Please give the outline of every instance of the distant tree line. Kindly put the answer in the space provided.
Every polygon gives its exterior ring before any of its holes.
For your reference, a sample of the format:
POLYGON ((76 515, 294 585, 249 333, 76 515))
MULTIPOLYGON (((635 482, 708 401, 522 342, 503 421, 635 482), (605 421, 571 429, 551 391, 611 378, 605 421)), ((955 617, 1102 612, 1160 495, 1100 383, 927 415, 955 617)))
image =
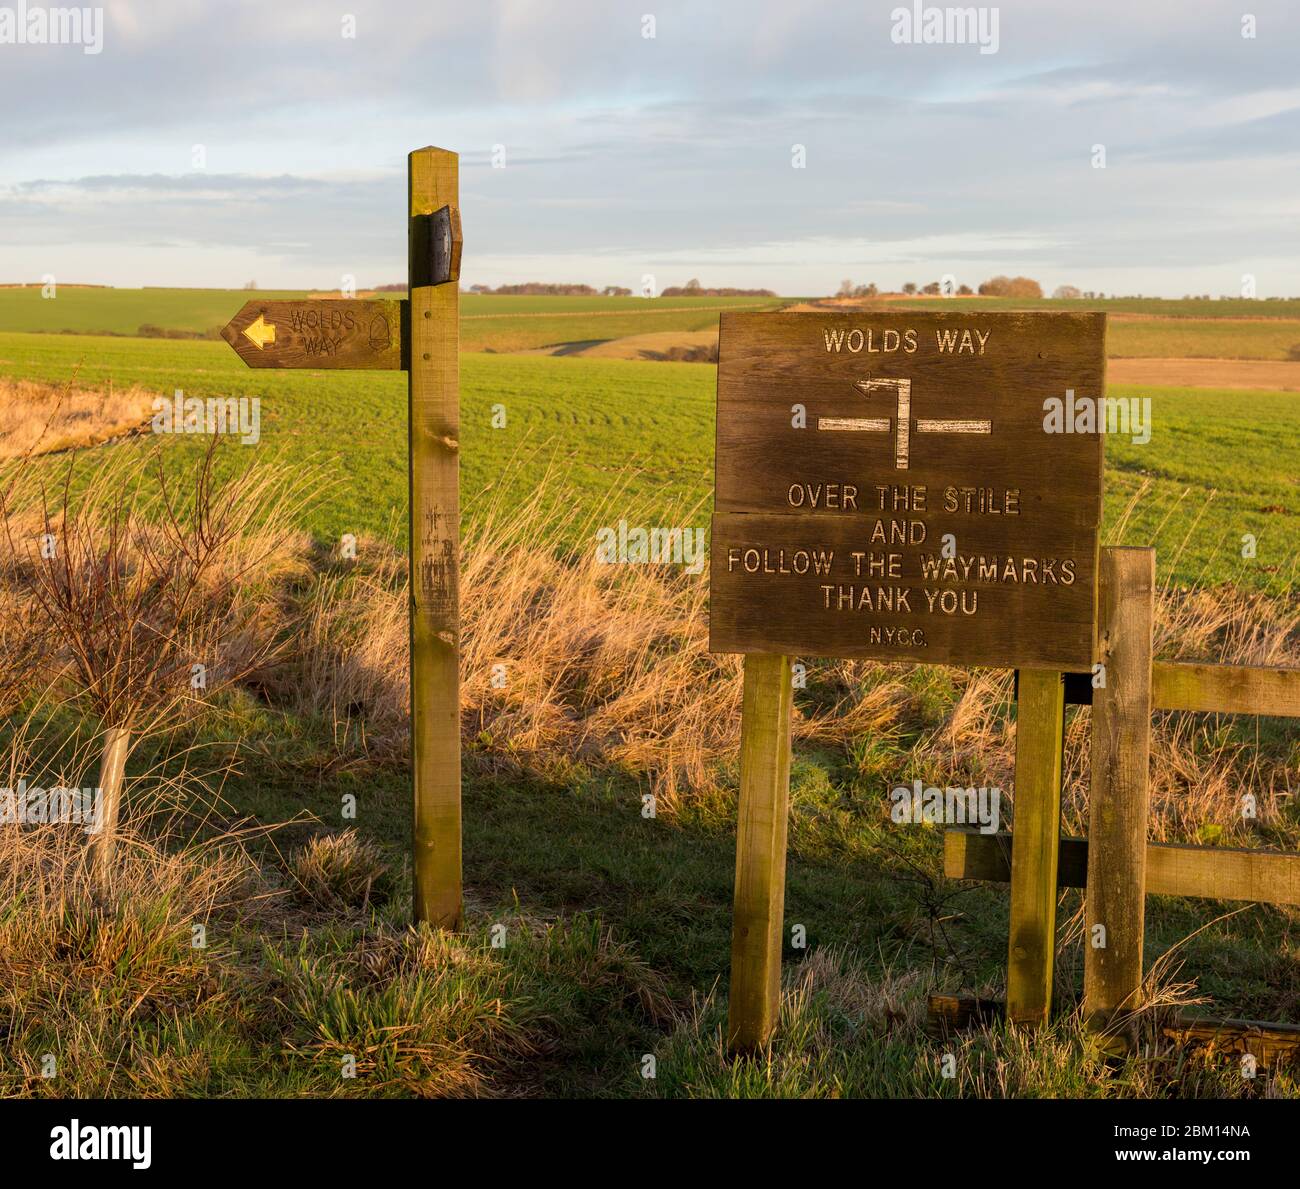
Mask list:
MULTIPOLYGON (((630 288, 612 285, 598 289, 585 284, 529 282, 518 284, 505 284, 495 287, 479 284, 468 286, 467 293, 487 295, 562 296, 594 296, 617 297, 631 296, 634 292, 630 288)), ((705 288, 698 279, 692 279, 682 286, 671 286, 662 290, 659 295, 665 297, 696 296, 719 297, 777 297, 775 291, 768 289, 748 289, 727 287, 705 288)), ((378 286, 376 292, 405 290, 405 285, 378 286)))
POLYGON ((660 295, 664 297, 697 296, 720 297, 776 297, 776 293, 769 289, 746 289, 730 287, 703 287, 698 279, 693 278, 683 286, 671 286, 662 290, 660 295))
MULTIPOLYGON (((1041 287, 1037 281, 1026 277, 1010 277, 998 275, 980 284, 977 291, 979 295, 988 296, 1030 298, 1043 296, 1041 287)), ((915 295, 936 296, 945 295, 970 296, 977 292, 964 283, 946 290, 941 282, 935 281, 922 286, 910 281, 901 286, 901 294, 909 296, 915 295)), ((871 298, 883 293, 875 283, 855 285, 851 279, 844 279, 835 296, 841 298, 871 298)))
POLYGON ((582 284, 529 282, 527 283, 501 285, 494 288, 480 284, 470 286, 466 292, 477 294, 543 296, 630 296, 632 289, 615 286, 607 286, 599 290, 589 285, 582 284))

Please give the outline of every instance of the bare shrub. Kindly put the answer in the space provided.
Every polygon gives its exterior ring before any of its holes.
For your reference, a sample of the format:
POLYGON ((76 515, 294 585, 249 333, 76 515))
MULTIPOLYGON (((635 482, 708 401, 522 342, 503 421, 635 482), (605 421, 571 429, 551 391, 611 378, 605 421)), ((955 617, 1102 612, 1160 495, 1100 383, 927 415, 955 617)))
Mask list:
POLYGON ((294 481, 273 468, 260 472, 251 468, 223 483, 214 476, 219 440, 215 436, 193 475, 191 490, 178 494, 164 466, 160 447, 147 456, 110 456, 74 496, 75 455, 65 468, 61 489, 52 496, 42 474, 34 481, 38 494, 23 507, 14 481, 2 506, 8 599, 16 588, 28 614, 102 731, 99 782, 104 827, 92 840, 102 881, 108 882, 131 742, 245 677, 274 647, 270 636, 257 630, 262 601, 256 594, 281 547, 295 501, 294 481))

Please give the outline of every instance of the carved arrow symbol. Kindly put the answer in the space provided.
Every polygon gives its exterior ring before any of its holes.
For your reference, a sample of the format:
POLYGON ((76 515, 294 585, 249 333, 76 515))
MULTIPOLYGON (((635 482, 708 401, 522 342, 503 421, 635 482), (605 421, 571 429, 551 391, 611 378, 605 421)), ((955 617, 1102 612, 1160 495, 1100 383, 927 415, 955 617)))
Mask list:
POLYGON ((274 324, 265 322, 263 315, 259 313, 255 321, 243 329, 242 334, 261 350, 269 343, 273 344, 276 340, 276 329, 274 324))

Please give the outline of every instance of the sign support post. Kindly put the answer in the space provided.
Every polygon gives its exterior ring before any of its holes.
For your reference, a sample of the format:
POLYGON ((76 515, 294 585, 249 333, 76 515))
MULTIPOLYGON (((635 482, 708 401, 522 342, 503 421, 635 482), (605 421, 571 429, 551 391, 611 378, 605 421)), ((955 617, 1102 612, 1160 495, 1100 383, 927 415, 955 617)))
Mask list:
POLYGON ((456 929, 462 915, 461 783, 459 667, 459 272, 460 252, 458 155, 432 146, 409 154, 409 368, 411 705, 413 790, 413 911, 415 921, 456 929))
POLYGON ((1007 1017, 1013 1022, 1033 1026, 1046 1025, 1052 1002, 1056 920, 1065 688, 1063 671, 1022 668, 1018 674, 1016 735, 1014 844, 1011 860, 1011 896, 1007 983, 1007 1017))
POLYGON ((777 1025, 779 1014, 792 720, 792 670, 789 656, 753 654, 745 655, 741 732, 741 762, 728 1031, 731 1051, 751 1051, 766 1042, 777 1025))

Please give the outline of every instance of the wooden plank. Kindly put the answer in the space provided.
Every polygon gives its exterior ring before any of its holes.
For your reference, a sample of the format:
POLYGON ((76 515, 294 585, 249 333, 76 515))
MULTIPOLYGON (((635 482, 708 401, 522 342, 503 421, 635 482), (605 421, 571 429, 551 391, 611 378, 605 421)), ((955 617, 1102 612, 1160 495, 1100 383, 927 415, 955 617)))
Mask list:
POLYGON ((728 1033, 732 1051, 750 1051, 766 1042, 776 1025, 779 1013, 792 712, 792 674, 789 656, 750 656, 745 658, 742 712, 741 760, 728 1033))
MULTIPOLYGON (((1010 883, 1013 863, 1013 835, 1005 832, 987 835, 971 830, 952 829, 944 833, 944 869, 947 878, 1010 883)), ((1086 880, 1087 842, 1082 839, 1061 837, 1059 841, 1057 868, 1057 888, 1084 888, 1086 880)))
POLYGON ((407 303, 398 299, 327 299, 321 300, 249 301, 222 330, 221 334, 248 366, 256 368, 364 369, 393 370, 405 367, 403 356, 407 303))
MULTIPOLYGON (((1146 850, 1146 895, 1165 895, 1300 906, 1300 854, 1251 849, 1206 847, 1171 844, 1148 844, 1146 850)), ((1014 851, 1012 834, 982 835, 972 831, 951 830, 945 833, 945 873, 949 878, 1001 882, 1010 882, 1014 851)), ((1083 888, 1086 883, 1088 841, 1069 837, 1060 840, 1057 874, 1057 888, 1083 888)))
POLYGON ((1268 903, 1278 905, 1300 905, 1300 855, 1254 850, 1168 845, 1149 845, 1147 849, 1146 893, 1268 903))
POLYGON ((1090 1027, 1103 1034, 1108 1048, 1123 1049, 1132 1041, 1134 1031, 1123 1015, 1140 1006, 1143 959, 1151 709, 1151 686, 1155 577, 1154 549, 1109 548, 1102 550, 1099 571, 1099 655, 1106 683, 1095 690, 1092 711, 1092 744, 1085 927, 1084 1016, 1090 1027))
MULTIPOLYGON (((1300 669, 1284 667, 1261 667, 1163 661, 1153 661, 1152 709, 1249 714, 1282 717, 1300 717, 1300 669)), ((1090 673, 1071 673, 1066 675, 1066 705, 1091 705, 1093 692, 1090 673)))
POLYGON ((414 918, 445 927, 458 928, 462 915, 461 782, 459 670, 459 458, 458 278, 434 284, 427 220, 442 207, 458 207, 458 156, 446 150, 426 147, 409 155, 410 337, 409 406, 410 487, 411 707, 413 760, 414 918))
POLYGON ((927 997, 927 1033, 933 1038, 942 1039, 954 1033, 972 1028, 992 1025, 1005 1016, 1005 1007, 1002 1001, 968 995, 931 994, 927 997))
POLYGON ((725 312, 721 324, 709 646, 719 652, 798 654, 1078 670, 1091 668, 1094 648, 1096 559, 1101 500, 1101 436, 1094 432, 1056 432, 1044 401, 1099 397, 1104 385, 1104 317, 1096 315, 857 311, 802 314, 725 312))
MULTIPOLYGON (((993 882, 1010 882, 1012 867, 1012 834, 1005 832, 987 835, 968 829, 950 829, 944 832, 944 873, 947 878, 993 882)), ((1058 860, 1058 886, 1082 886, 1082 883, 1062 883, 1067 877, 1065 867, 1070 839, 1063 838, 1060 843, 1060 856, 1058 860)))
MULTIPOLYGON (((1161 1035, 1178 1043, 1197 1045, 1216 1052, 1252 1053, 1262 1066, 1273 1066, 1300 1053, 1300 1025, 1239 1019, 1203 1017, 1181 1010, 1160 1026, 1161 1035)), ((967 994, 957 995, 931 994, 927 1001, 927 1032, 936 1039, 942 1039, 956 1032, 994 1025, 1004 1015, 1004 1004, 999 1000, 982 998, 967 994)))
POLYGON ((1286 717, 1300 717, 1300 669, 1259 667, 1173 662, 1155 662, 1153 669, 1152 696, 1155 709, 1234 713, 1286 717))
POLYGON ((1300 1025, 1229 1018, 1220 1019, 1198 1016, 1184 1010, 1160 1028, 1162 1035, 1178 1043, 1196 1045, 1218 1053, 1252 1054, 1262 1066, 1270 1067, 1296 1056, 1300 1051, 1300 1025))
POLYGON ((1007 1016, 1012 1022, 1030 1025, 1046 1024, 1052 1000, 1055 943, 1064 712, 1064 685, 1061 671, 1026 669, 1019 672, 1014 799, 1014 836, 1017 843, 1012 851, 1011 892, 1007 980, 1007 1016))

